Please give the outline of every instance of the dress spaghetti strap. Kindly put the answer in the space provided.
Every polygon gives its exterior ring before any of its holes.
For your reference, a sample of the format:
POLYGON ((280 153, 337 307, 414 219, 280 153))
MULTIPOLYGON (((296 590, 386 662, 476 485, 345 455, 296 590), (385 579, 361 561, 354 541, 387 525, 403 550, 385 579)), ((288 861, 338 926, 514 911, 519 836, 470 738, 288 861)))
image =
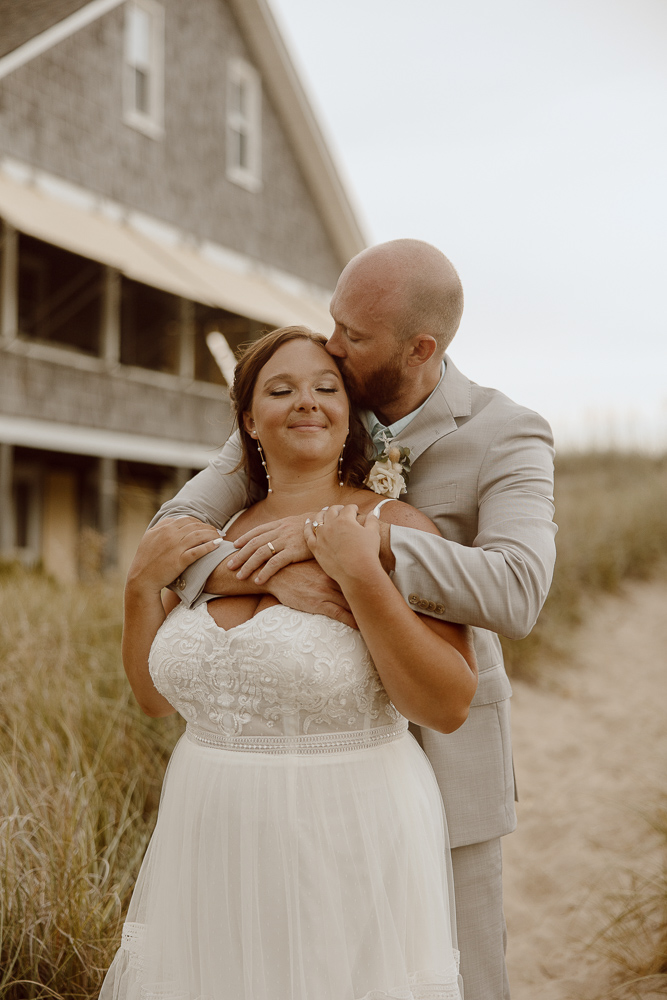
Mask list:
POLYGON ((388 497, 380 501, 373 509, 370 513, 379 519, 380 514, 379 513, 383 505, 394 500, 397 500, 397 498, 388 497))
POLYGON ((243 508, 235 513, 228 521, 223 529, 218 529, 218 533, 222 539, 224 539, 228 530, 241 514, 244 513, 247 508, 243 508))

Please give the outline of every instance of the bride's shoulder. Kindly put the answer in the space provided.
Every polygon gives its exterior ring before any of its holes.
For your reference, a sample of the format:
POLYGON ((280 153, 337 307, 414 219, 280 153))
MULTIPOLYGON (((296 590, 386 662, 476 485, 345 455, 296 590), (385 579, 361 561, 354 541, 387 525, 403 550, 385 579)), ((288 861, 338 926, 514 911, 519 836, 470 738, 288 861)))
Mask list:
POLYGON ((387 499, 385 503, 381 501, 370 508, 366 513, 370 513, 378 507, 377 514, 380 521, 397 526, 408 527, 432 533, 439 534, 438 530, 433 522, 423 513, 408 503, 399 499, 387 499))

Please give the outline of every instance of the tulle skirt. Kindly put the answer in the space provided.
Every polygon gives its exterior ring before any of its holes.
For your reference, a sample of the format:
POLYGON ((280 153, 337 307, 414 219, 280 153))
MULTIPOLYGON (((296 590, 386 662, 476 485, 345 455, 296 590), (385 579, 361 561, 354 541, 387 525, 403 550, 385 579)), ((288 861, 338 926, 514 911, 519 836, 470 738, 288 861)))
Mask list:
POLYGON ((203 746, 184 736, 177 744, 167 769, 157 824, 138 877, 119 950, 103 984, 101 1000, 459 1000, 446 826, 440 795, 430 764, 413 738, 407 733, 372 748, 302 755, 239 751, 203 746))

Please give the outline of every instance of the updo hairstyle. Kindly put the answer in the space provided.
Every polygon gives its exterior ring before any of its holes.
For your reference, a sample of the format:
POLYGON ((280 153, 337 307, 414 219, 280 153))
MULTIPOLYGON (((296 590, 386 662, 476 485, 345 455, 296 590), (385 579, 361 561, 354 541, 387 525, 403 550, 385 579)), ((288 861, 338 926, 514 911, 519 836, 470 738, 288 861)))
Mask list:
MULTIPOLYGON (((307 340, 325 348, 327 338, 302 326, 288 326, 267 333, 246 347, 235 369, 234 384, 229 394, 234 407, 236 421, 240 434, 243 451, 243 459, 239 466, 244 468, 251 486, 264 497, 267 491, 267 482, 256 441, 245 429, 243 416, 245 412, 251 411, 254 390, 260 371, 282 345, 295 340, 307 340)), ((345 443, 342 468, 342 478, 345 485, 362 488, 371 464, 369 456, 372 450, 372 444, 369 434, 354 408, 350 405, 349 424, 349 434, 345 443)))

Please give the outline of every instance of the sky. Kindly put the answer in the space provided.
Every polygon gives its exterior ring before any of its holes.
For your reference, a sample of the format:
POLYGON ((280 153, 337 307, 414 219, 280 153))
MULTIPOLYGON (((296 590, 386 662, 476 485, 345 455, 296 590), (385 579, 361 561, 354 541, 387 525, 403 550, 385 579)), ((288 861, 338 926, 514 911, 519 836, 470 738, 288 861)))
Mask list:
POLYGON ((617 446, 667 450, 667 3, 663 0, 331 0, 268 0, 346 184, 369 244, 404 236, 423 239, 438 246, 457 267, 467 296, 463 321, 450 350, 454 363, 474 381, 497 388, 548 417, 561 447, 617 446))

